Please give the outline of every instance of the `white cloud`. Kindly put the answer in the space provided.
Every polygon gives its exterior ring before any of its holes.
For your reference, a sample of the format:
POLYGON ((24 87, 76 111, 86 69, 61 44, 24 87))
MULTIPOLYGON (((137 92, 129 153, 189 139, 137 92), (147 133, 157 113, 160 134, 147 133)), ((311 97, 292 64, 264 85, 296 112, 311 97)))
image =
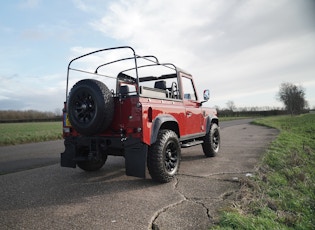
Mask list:
POLYGON ((16 75, 9 77, 0 76, 0 80, 2 84, 0 91, 0 99, 1 109, 5 110, 8 109, 14 109, 18 108, 24 110, 30 109, 34 109, 42 111, 51 111, 56 108, 62 108, 65 97, 65 76, 56 74, 54 75, 50 75, 39 77, 29 76, 25 78, 22 78, 18 75, 16 75))
POLYGON ((113 3, 109 6, 109 12, 101 19, 92 23, 92 26, 106 35, 121 40, 126 41, 137 48, 141 54, 143 50, 167 57, 167 61, 174 59, 173 57, 183 56, 182 57, 193 60, 192 52, 186 52, 187 48, 193 47, 201 41, 209 40, 214 35, 208 36, 198 36, 201 31, 197 29, 202 28, 210 18, 211 12, 215 12, 215 8, 214 4, 204 4, 207 2, 197 1, 135 1, 133 2, 121 1, 113 3), (206 12, 201 5, 208 6, 204 8, 211 8, 206 12))
MULTIPOLYGON (((100 31, 105 35, 129 44, 140 50, 141 54, 150 53, 157 55, 162 61, 173 62, 195 75, 197 86, 200 92, 207 86, 213 91, 213 98, 228 100, 241 99, 269 94, 268 98, 264 96, 266 105, 278 104, 275 100, 275 94, 281 82, 286 81, 303 83, 313 79, 315 68, 312 62, 315 58, 315 23, 309 22, 312 18, 312 12, 308 7, 308 2, 290 2, 286 0, 269 2, 263 1, 209 1, 205 0, 191 1, 139 1, 116 1, 110 5, 108 11, 105 16, 91 23, 94 29, 100 31)), ((222 106, 223 100, 217 100, 222 106)))

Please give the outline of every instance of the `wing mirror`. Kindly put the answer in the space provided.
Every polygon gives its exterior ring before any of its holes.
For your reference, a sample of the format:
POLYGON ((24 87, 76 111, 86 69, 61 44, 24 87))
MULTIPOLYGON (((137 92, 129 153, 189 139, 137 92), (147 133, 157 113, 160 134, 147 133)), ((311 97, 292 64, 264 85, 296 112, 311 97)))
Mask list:
POLYGON ((209 89, 205 89, 207 90, 204 90, 203 94, 204 100, 204 102, 208 101, 210 97, 210 93, 209 89))
POLYGON ((206 102, 210 99, 210 93, 209 89, 205 89, 207 90, 204 90, 203 95, 204 101, 201 102, 201 105, 206 102))

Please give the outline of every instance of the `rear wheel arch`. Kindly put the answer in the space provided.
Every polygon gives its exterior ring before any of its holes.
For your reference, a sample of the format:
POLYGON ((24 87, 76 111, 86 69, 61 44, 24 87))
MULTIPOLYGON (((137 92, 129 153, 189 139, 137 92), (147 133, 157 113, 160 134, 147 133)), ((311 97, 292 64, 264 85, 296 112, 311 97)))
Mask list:
POLYGON ((159 130, 164 129, 171 130, 177 134, 178 138, 180 138, 180 135, 178 123, 176 119, 172 116, 168 115, 160 115, 154 119, 151 131, 150 145, 156 142, 158 136, 159 130))

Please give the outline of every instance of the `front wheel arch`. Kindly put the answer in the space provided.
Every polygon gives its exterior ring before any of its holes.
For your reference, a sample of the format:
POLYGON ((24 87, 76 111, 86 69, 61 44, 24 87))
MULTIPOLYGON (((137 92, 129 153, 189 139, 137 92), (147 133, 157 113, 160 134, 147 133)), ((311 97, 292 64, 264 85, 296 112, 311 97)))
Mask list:
POLYGON ((210 132, 211 127, 213 123, 217 124, 218 127, 219 125, 219 119, 215 116, 208 116, 206 120, 206 131, 207 133, 210 132))

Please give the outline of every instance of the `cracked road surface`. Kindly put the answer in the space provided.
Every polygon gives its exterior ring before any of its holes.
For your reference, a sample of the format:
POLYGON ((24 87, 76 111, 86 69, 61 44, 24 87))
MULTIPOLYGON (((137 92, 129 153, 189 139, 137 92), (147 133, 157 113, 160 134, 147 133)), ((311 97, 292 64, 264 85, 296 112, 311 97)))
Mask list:
MULTIPOLYGON (((155 183, 150 178, 144 179, 125 176, 124 159, 121 157, 109 157, 104 167, 98 172, 86 173, 79 169, 60 168, 59 164, 42 165, 36 168, 0 175, 0 229, 161 229, 208 229, 217 218, 217 210, 225 206, 232 201, 234 192, 240 188, 238 181, 248 173, 253 173, 258 162, 265 150, 278 133, 276 130, 258 126, 250 125, 245 121, 225 125, 222 121, 221 130, 221 148, 220 155, 214 158, 204 158, 201 146, 197 146, 182 150, 182 159, 179 174, 175 180, 166 184, 155 183)), ((60 146, 60 150, 54 154, 57 159, 64 146, 60 146)), ((3 148, 0 148, 0 162, 4 160, 2 152, 3 148)), ((60 142, 51 142, 51 144, 60 142)))

